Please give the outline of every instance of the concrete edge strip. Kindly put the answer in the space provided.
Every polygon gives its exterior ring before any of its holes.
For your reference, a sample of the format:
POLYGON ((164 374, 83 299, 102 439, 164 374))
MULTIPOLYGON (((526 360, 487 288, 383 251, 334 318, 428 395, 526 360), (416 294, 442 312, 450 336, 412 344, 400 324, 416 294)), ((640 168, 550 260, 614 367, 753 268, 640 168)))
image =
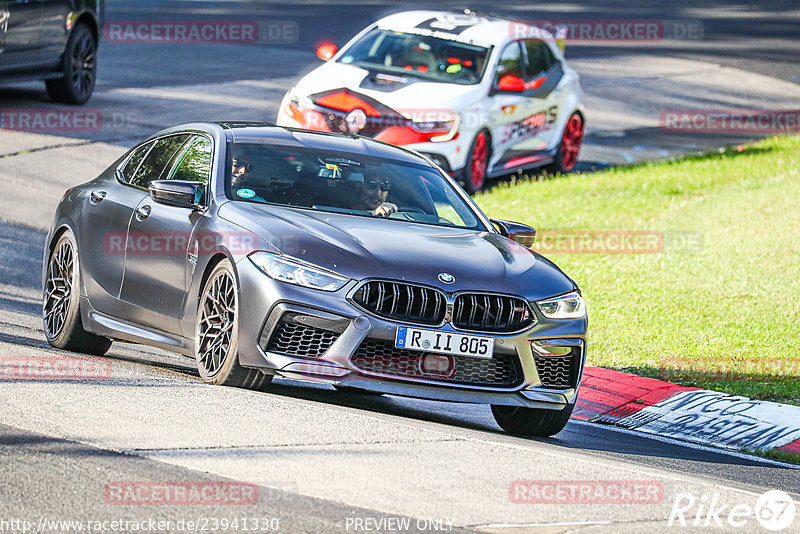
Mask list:
POLYGON ((680 385, 664 381, 587 365, 573 417, 578 420, 615 426, 637 431, 730 450, 751 451, 778 451, 800 455, 800 406, 763 401, 680 385))

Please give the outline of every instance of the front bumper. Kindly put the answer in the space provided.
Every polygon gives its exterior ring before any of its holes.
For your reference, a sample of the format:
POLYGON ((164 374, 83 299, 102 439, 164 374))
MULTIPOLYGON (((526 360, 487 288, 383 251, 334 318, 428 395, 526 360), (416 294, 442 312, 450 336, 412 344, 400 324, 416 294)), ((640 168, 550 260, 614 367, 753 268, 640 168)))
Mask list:
MULTIPOLYGON (((398 326, 409 326, 405 323, 385 319, 364 311, 346 298, 358 285, 354 280, 337 292, 322 292, 272 280, 244 258, 237 266, 240 284, 239 357, 241 365, 283 377, 352 387, 389 394, 444 401, 519 406, 534 408, 560 409, 575 402, 586 356, 586 320, 548 321, 536 311, 538 323, 522 332, 510 334, 464 333, 495 338, 495 358, 513 360, 516 369, 515 380, 493 385, 488 379, 479 384, 466 381, 455 382, 434 376, 381 372, 365 368, 363 355, 354 363, 355 356, 363 341, 371 341, 393 346, 398 326), (572 381, 565 387, 547 387, 540 376, 541 356, 535 357, 530 341, 545 339, 580 346, 579 355, 575 357, 572 381), (277 334, 282 323, 291 325, 289 338, 284 332, 279 339, 277 334)), ((448 324, 441 327, 419 326, 430 329, 462 333, 448 324)), ((468 358, 471 364, 479 359, 461 356, 456 365, 468 358)))

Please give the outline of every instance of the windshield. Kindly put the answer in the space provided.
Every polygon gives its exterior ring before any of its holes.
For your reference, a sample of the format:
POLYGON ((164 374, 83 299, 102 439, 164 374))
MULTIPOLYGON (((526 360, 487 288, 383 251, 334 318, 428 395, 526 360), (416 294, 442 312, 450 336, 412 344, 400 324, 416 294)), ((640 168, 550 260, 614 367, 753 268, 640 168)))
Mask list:
POLYGON ((358 155, 256 144, 230 143, 226 191, 228 197, 236 201, 272 204, 367 217, 391 219, 418 223, 483 230, 477 216, 437 170, 429 167, 358 155))
POLYGON ((477 84, 482 76, 488 53, 488 48, 435 37, 404 33, 376 28, 370 31, 344 51, 338 62, 356 65, 367 69, 409 74, 440 82, 462 84, 477 84))

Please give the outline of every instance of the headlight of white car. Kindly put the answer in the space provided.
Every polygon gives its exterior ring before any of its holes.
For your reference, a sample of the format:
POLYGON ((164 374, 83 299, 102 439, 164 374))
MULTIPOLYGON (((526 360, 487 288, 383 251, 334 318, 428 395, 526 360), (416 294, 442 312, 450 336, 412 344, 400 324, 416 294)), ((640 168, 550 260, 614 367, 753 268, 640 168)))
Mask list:
POLYGON ((460 125, 460 116, 454 113, 434 112, 426 113, 413 114, 409 117, 412 121, 412 126, 415 130, 426 133, 440 133, 441 135, 433 136, 429 139, 433 142, 439 142, 448 141, 454 138, 460 125))
POLYGON ((580 294, 576 291, 556 297, 538 301, 536 303, 538 307, 544 316, 551 319, 576 319, 585 317, 586 313, 585 302, 580 294))
POLYGON ((306 96, 302 96, 298 94, 296 87, 290 90, 288 98, 288 101, 299 109, 301 110, 309 108, 313 106, 312 100, 306 96))
POLYGON ((342 288, 351 279, 318 267, 272 253, 260 251, 250 254, 249 259, 262 271, 273 279, 305 287, 327 291, 336 291, 342 288))

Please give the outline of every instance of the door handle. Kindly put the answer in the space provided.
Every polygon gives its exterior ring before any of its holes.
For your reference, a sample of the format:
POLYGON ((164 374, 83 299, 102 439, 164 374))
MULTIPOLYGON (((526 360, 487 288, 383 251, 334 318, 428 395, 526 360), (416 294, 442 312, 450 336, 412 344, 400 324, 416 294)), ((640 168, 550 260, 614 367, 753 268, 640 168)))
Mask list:
POLYGON ((106 195, 106 191, 101 191, 97 190, 99 191, 92 191, 90 194, 90 202, 95 205, 99 203, 104 199, 106 195))
POLYGON ((142 221, 148 218, 151 212, 151 208, 149 205, 145 205, 135 211, 135 216, 138 221, 142 221))

